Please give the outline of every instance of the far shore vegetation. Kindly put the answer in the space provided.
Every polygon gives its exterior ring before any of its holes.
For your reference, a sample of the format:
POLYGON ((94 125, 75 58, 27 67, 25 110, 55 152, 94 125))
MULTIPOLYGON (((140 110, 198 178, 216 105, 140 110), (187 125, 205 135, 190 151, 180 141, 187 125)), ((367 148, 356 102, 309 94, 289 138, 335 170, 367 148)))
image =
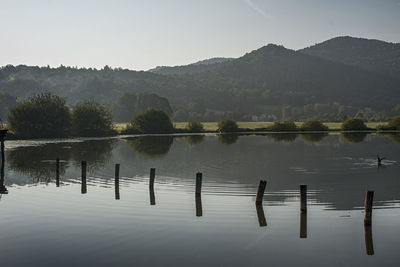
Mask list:
POLYGON ((354 132, 393 132, 400 131, 400 116, 390 118, 385 122, 365 122, 359 118, 350 118, 342 122, 323 122, 316 120, 309 120, 302 122, 285 121, 265 122, 237 122, 229 118, 216 122, 202 122, 196 121, 173 123, 167 113, 161 109, 151 108, 135 115, 130 123, 113 123, 110 109, 94 101, 86 101, 77 103, 73 108, 66 107, 66 102, 64 98, 46 92, 35 95, 19 103, 10 110, 5 127, 9 129, 8 139, 28 139, 49 138, 114 136, 120 134, 161 134, 184 133, 232 133, 255 132, 293 132, 302 133, 335 131, 354 132))

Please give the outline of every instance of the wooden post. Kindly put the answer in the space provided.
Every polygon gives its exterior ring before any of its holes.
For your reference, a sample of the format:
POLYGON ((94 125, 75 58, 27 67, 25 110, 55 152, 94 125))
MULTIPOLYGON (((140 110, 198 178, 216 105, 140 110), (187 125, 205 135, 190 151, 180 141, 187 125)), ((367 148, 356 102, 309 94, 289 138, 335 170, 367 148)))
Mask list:
POLYGON ((56 160, 56 187, 59 187, 60 185, 60 160, 58 157, 56 160))
POLYGON ((307 185, 300 185, 300 199, 301 203, 300 207, 301 213, 307 213, 307 185))
POLYGON ((154 188, 150 188, 149 190, 150 194, 150 205, 156 205, 155 197, 154 188))
POLYGON ((300 238, 307 238, 307 213, 302 213, 301 211, 300 216, 300 238))
POLYGON ((119 175, 120 168, 120 164, 115 164, 115 199, 118 200, 120 199, 119 184, 120 173, 119 175))
POLYGON ((202 173, 198 172, 197 174, 196 172, 196 187, 195 191, 196 195, 200 195, 201 194, 202 180, 202 173))
POLYGON ((195 198, 196 210, 196 215, 197 217, 201 217, 203 213, 202 209, 202 205, 201 194, 195 194, 195 198))
POLYGON ((256 197, 256 205, 261 205, 263 200, 264 192, 266 187, 267 181, 263 180, 260 180, 260 181, 256 197))
POLYGON ((257 204, 255 205, 256 207, 257 215, 259 223, 260 228, 261 227, 263 227, 267 226, 267 224, 264 212, 263 205, 261 204, 257 204))
POLYGON ((4 143, 6 135, 8 130, 4 129, 1 129, 0 132, 1 151, 1 161, 0 180, 0 193, 4 194, 8 193, 8 191, 4 184, 5 168, 5 147, 4 143))
POLYGON ((374 255, 373 241, 372 236, 372 229, 371 225, 368 225, 364 224, 365 238, 365 242, 367 255, 374 255))
POLYGON ((152 188, 154 189, 155 173, 156 169, 155 168, 151 168, 150 171, 150 177, 149 188, 152 189, 152 188))
POLYGON ((87 164, 86 161, 82 161, 81 164, 81 176, 82 180, 81 185, 81 193, 83 194, 87 193, 86 175, 87 164))
POLYGON ((369 225, 371 225, 372 221, 372 213, 373 201, 374 191, 366 191, 364 205, 364 224, 369 225))

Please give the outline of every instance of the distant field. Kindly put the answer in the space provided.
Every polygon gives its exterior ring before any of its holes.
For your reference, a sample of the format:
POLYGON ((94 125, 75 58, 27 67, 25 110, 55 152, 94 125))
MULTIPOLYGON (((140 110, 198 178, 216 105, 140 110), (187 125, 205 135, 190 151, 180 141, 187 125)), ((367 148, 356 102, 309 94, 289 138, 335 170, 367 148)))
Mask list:
MULTIPOLYGON (((252 129, 269 127, 268 126, 274 123, 272 122, 238 122, 239 127, 242 128, 247 128, 252 129)), ((203 122, 204 129, 207 131, 213 131, 217 130, 217 122, 203 122)), ((328 123, 323 123, 328 126, 330 130, 339 130, 342 124, 341 122, 326 122, 328 123)), ((368 122, 366 123, 367 127, 374 129, 379 125, 385 125, 388 123, 384 122, 368 122)), ((127 123, 115 123, 114 126, 116 130, 120 131, 126 128, 127 123)), ((182 129, 186 127, 187 123, 188 122, 181 122, 177 123, 174 123, 174 126, 178 129, 182 129)), ((296 125, 299 126, 303 123, 301 122, 296 122, 296 125)))

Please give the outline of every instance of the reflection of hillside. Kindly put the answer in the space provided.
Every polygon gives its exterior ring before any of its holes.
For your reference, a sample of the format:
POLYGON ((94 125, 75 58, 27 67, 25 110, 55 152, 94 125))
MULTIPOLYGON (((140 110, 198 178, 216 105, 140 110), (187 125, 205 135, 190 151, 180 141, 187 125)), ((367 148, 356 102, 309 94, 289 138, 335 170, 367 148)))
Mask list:
POLYGON ((190 136, 186 136, 186 138, 189 144, 191 145, 195 145, 200 143, 204 141, 204 135, 188 135, 190 136))
POLYGON ((382 134, 387 137, 393 142, 399 145, 400 145, 400 134, 396 133, 398 134, 382 134))
POLYGON ((143 136, 145 137, 140 137, 132 139, 127 139, 128 144, 130 145, 133 150, 139 153, 149 157, 159 157, 164 155, 168 153, 172 144, 174 140, 172 136, 143 136))
POLYGON ((367 133, 363 132, 357 132, 353 133, 349 132, 344 132, 346 133, 341 133, 342 138, 349 143, 359 143, 363 142, 367 135, 367 133))
MULTIPOLYGON (((9 168, 32 178, 37 182, 49 182, 55 178, 55 159, 59 157, 61 161, 73 161, 75 165, 80 165, 81 160, 87 160, 89 168, 94 169, 102 167, 109 158, 113 147, 114 140, 102 140, 100 141, 72 142, 73 143, 51 143, 39 146, 33 146, 23 147, 11 150, 7 152, 6 162, 9 166, 9 168)), ((67 164, 60 163, 60 174, 61 176, 65 175, 67 164)))
POLYGON ((266 134, 267 136, 276 142, 279 142, 290 143, 294 142, 298 135, 299 134, 293 133, 274 133, 270 134, 266 134))

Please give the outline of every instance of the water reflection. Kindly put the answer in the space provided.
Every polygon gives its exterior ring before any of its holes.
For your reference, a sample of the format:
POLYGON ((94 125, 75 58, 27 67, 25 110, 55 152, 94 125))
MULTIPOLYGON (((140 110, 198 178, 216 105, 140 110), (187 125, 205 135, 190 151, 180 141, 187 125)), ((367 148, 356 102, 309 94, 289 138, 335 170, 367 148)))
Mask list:
POLYGON ((372 226, 370 225, 364 224, 364 228, 365 240, 366 251, 367 255, 374 255, 373 241, 372 236, 372 226))
POLYGON ((128 144, 132 147, 133 150, 143 155, 150 157, 160 157, 168 153, 172 144, 174 140, 172 136, 143 136, 145 137, 140 137, 132 139, 127 139, 128 144))
POLYGON ((388 133, 380 133, 379 135, 385 136, 387 137, 393 142, 399 145, 400 145, 400 134, 388 133))
POLYGON ((307 213, 300 212, 300 238, 307 238, 307 213))
POLYGON ((235 134, 220 134, 218 137, 218 142, 224 145, 230 145, 235 144, 239 137, 239 135, 235 134))
POLYGON ((201 217, 203 215, 202 202, 201 198, 201 194, 195 194, 195 201, 196 211, 196 215, 197 217, 201 217))
POLYGON ((322 141, 327 135, 328 137, 328 133, 303 133, 299 136, 306 142, 313 143, 317 143, 322 141))
POLYGON ((298 135, 299 134, 293 133, 272 133, 270 134, 266 134, 266 136, 267 136, 276 142, 291 143, 295 141, 298 135))
POLYGON ((196 145, 204 141, 204 137, 206 136, 202 135, 189 135, 191 136, 186 136, 187 142, 191 145, 196 145))
POLYGON ((341 133, 341 137, 346 141, 349 143, 359 143, 363 142, 366 137, 368 133, 364 132, 344 132, 346 133, 341 133))
POLYGON ((264 227, 268 225, 267 224, 264 212, 263 205, 261 204, 256 204, 255 207, 256 205, 256 209, 259 225, 260 227, 264 227))

